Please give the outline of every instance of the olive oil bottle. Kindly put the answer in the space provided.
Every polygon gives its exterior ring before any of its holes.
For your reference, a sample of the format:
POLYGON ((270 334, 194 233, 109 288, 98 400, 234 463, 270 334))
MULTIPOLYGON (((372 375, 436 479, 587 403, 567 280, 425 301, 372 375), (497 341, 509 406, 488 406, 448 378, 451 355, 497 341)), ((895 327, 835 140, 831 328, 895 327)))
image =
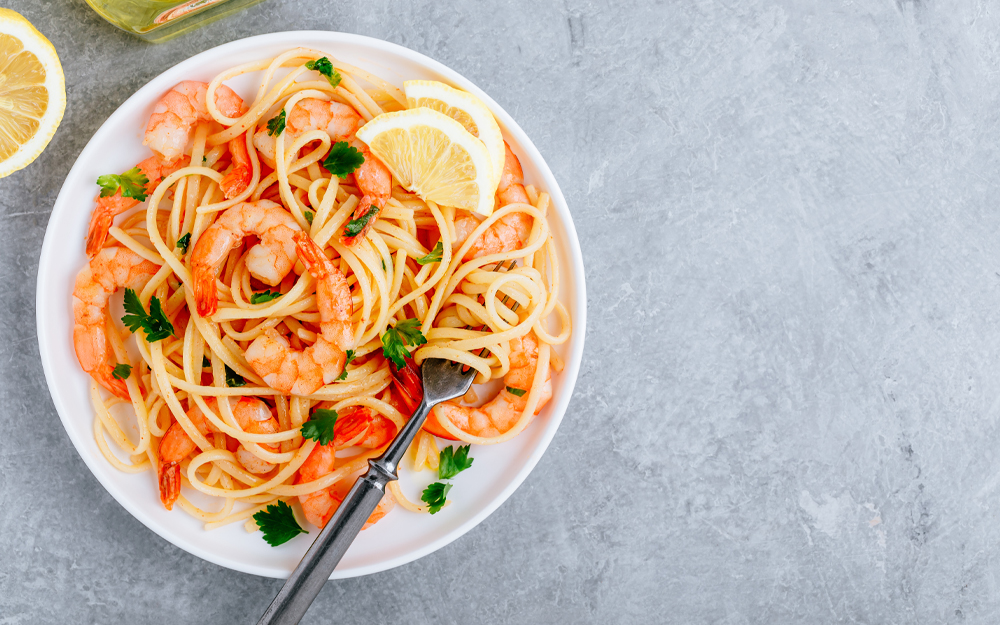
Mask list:
POLYGON ((86 0, 89 5, 110 23, 126 31, 152 42, 161 42, 187 31, 206 24, 263 0, 86 0))

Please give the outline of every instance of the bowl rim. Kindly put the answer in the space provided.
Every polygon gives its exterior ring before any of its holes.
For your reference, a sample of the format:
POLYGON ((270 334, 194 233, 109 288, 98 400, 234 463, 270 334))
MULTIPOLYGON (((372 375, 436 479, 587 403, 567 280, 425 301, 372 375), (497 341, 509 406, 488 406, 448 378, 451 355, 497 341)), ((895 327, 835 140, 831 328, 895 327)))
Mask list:
MULTIPOLYGON (((573 333, 568 342, 568 353, 562 374, 564 389, 552 405, 547 425, 527 460, 503 489, 477 513, 471 515, 450 531, 420 547, 369 565, 335 570, 330 579, 367 575, 400 566, 434 552, 458 539, 494 512, 526 479, 548 447, 565 414, 579 374, 586 332, 586 290, 584 265, 578 236, 565 198, 547 163, 528 136, 504 109, 468 79, 438 61, 398 44, 363 35, 320 30, 275 32, 238 39, 206 50, 177 63, 155 76, 123 102, 95 131, 68 172, 50 215, 50 221, 60 208, 71 204, 69 184, 72 174, 90 158, 98 135, 155 91, 167 91, 173 75, 197 66, 199 60, 211 56, 252 54, 256 45, 295 45, 294 38, 325 38, 329 45, 368 47, 422 66, 447 78, 451 83, 476 95, 501 119, 507 132, 514 137, 530 162, 539 170, 567 235, 564 249, 572 264, 573 333)), ((59 255, 53 229, 47 224, 40 255, 36 285, 36 327, 40 356, 47 386, 64 429, 89 470, 111 496, 144 526, 177 547, 197 557, 223 567, 264 577, 287 578, 290 571, 267 565, 250 565, 221 556, 189 542, 180 534, 172 533, 151 517, 111 480, 109 470, 115 469, 101 457, 90 457, 84 450, 83 441, 69 421, 73 411, 56 391, 58 376, 50 351, 53 342, 66 340, 65 329, 55 330, 45 320, 46 292, 59 255)))

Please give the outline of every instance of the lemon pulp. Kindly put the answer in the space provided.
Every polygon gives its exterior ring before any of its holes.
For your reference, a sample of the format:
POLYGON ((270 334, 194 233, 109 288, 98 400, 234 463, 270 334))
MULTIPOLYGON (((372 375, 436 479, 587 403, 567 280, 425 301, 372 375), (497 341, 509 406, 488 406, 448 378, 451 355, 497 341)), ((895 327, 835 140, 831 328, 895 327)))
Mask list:
POLYGON ((35 135, 40 127, 40 121, 48 109, 49 95, 45 85, 46 71, 38 57, 25 49, 21 41, 12 35, 0 34, 0 161, 6 160, 35 135))

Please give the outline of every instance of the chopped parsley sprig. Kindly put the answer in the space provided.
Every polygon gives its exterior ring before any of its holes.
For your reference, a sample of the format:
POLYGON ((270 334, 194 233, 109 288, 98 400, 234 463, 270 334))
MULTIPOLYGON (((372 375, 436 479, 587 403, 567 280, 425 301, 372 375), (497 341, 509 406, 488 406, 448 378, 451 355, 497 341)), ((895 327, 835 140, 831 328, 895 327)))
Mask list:
POLYGON ((128 364, 117 363, 113 369, 112 373, 112 377, 118 380, 125 380, 131 375, 132 366, 128 364))
POLYGON ((281 291, 269 291, 255 292, 251 295, 251 304, 258 304, 272 301, 282 296, 281 291))
POLYGON ((434 248, 427 254, 419 258, 415 259, 418 264, 425 265, 441 261, 443 257, 443 245, 441 241, 438 241, 434 248))
POLYGON ((266 509, 255 513, 253 517, 257 525, 261 529, 264 540, 273 547, 283 544, 300 534, 308 534, 309 532, 302 528, 296 520, 291 507, 285 502, 279 500, 276 504, 268 505, 266 509))
POLYGON ((325 77, 334 89, 340 84, 342 77, 333 66, 329 58, 325 57, 304 63, 307 69, 316 71, 325 77))
POLYGON ((341 381, 346 380, 347 374, 347 365, 351 363, 355 357, 355 350, 346 350, 346 358, 343 371, 341 373, 334 381, 341 381))
POLYGON ((528 392, 524 389, 507 386, 506 391, 518 397, 522 397, 528 392))
POLYGON ((363 153, 350 145, 345 141, 337 141, 330 149, 322 164, 330 173, 341 178, 346 178, 346 176, 356 171, 365 161, 363 153))
MULTIPOLYGON (((442 480, 450 480, 463 471, 471 467, 474 459, 468 458, 470 444, 456 448, 450 446, 441 450, 439 457, 438 477, 442 480)), ((421 500, 428 504, 429 513, 433 515, 444 507, 447 501, 447 495, 453 486, 451 482, 438 481, 431 484, 424 490, 421 496, 421 500)))
POLYGON ((146 185, 150 182, 144 173, 137 166, 121 174, 108 174, 98 177, 97 182, 102 188, 100 197, 110 197, 120 190, 123 197, 135 199, 140 202, 146 200, 146 185))
POLYGON ((174 330, 173 326, 166 316, 157 297, 152 297, 150 301, 150 312, 146 312, 134 289, 125 289, 124 308, 126 312, 121 321, 134 333, 140 328, 145 330, 147 342, 155 342, 174 335, 174 330))
POLYGON ((358 236, 365 228, 371 220, 373 220, 380 210, 377 206, 372 205, 366 213, 359 218, 350 220, 345 226, 344 235, 348 237, 358 236))
POLYGON ((187 253, 190 244, 191 236, 191 232, 185 234, 178 239, 176 243, 176 247, 182 249, 182 253, 187 253))
POLYGON ((286 113, 284 109, 282 109, 279 114, 267 122, 267 135, 274 136, 280 135, 284 131, 286 124, 286 113))
POLYGON ((395 327, 388 328, 381 338, 383 345, 383 353, 385 357, 393 361, 398 369, 402 369, 406 366, 405 357, 410 354, 405 345, 417 346, 427 343, 426 339, 420 330, 420 323, 418 319, 412 318, 397 322, 395 327))
POLYGON ((236 372, 227 365, 224 365, 225 371, 226 383, 228 387, 241 387, 246 385, 245 378, 236 372))
POLYGON ((312 412, 310 419, 303 424, 300 429, 301 434, 304 438, 318 441, 322 445, 328 445, 335 437, 335 427, 338 417, 338 413, 332 409, 317 409, 312 412))

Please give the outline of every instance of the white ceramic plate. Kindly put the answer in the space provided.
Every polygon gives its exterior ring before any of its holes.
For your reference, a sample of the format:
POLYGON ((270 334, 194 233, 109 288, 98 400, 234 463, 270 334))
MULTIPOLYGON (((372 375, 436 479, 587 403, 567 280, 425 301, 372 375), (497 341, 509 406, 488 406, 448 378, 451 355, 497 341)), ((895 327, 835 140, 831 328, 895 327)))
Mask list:
MULTIPOLYGON (((563 372, 554 376, 554 398, 521 435, 501 445, 474 448, 475 466, 457 478, 451 505, 434 516, 409 513, 399 508, 359 536, 331 577, 340 578, 363 575, 395 567, 435 551, 464 534, 494 511, 524 480, 548 446, 568 406, 580 365, 584 342, 586 302, 582 256, 569 209, 553 175, 531 141, 508 114, 476 86, 456 72, 420 54, 394 44, 357 35, 318 31, 267 34, 233 42, 207 51, 174 66, 136 92, 96 132, 69 173, 53 209, 42 248, 37 285, 37 331, 42 362, 50 393, 68 435, 91 471, 118 502, 147 527, 175 545, 205 560, 246 573, 279 578, 288 577, 317 532, 272 549, 256 534, 248 534, 240 522, 214 531, 205 531, 201 523, 178 509, 168 513, 158 500, 153 473, 131 474, 121 473, 106 462, 95 443, 88 387, 90 378, 80 369, 73 349, 71 293, 75 276, 85 263, 84 240, 100 174, 126 170, 150 154, 141 144, 143 129, 155 103, 171 86, 184 79, 207 81, 228 67, 273 56, 300 45, 325 51, 346 62, 364 68, 401 87, 406 79, 431 79, 446 82, 477 95, 492 109, 514 151, 520 156, 526 181, 550 192, 554 205, 550 220, 563 267, 561 300, 567 305, 575 325, 571 341, 557 349, 567 363, 563 372)), ((430 471, 408 476, 405 471, 401 486, 416 501, 422 488, 433 479, 430 471)), ((229 83, 248 100, 255 93, 251 79, 229 83)))

